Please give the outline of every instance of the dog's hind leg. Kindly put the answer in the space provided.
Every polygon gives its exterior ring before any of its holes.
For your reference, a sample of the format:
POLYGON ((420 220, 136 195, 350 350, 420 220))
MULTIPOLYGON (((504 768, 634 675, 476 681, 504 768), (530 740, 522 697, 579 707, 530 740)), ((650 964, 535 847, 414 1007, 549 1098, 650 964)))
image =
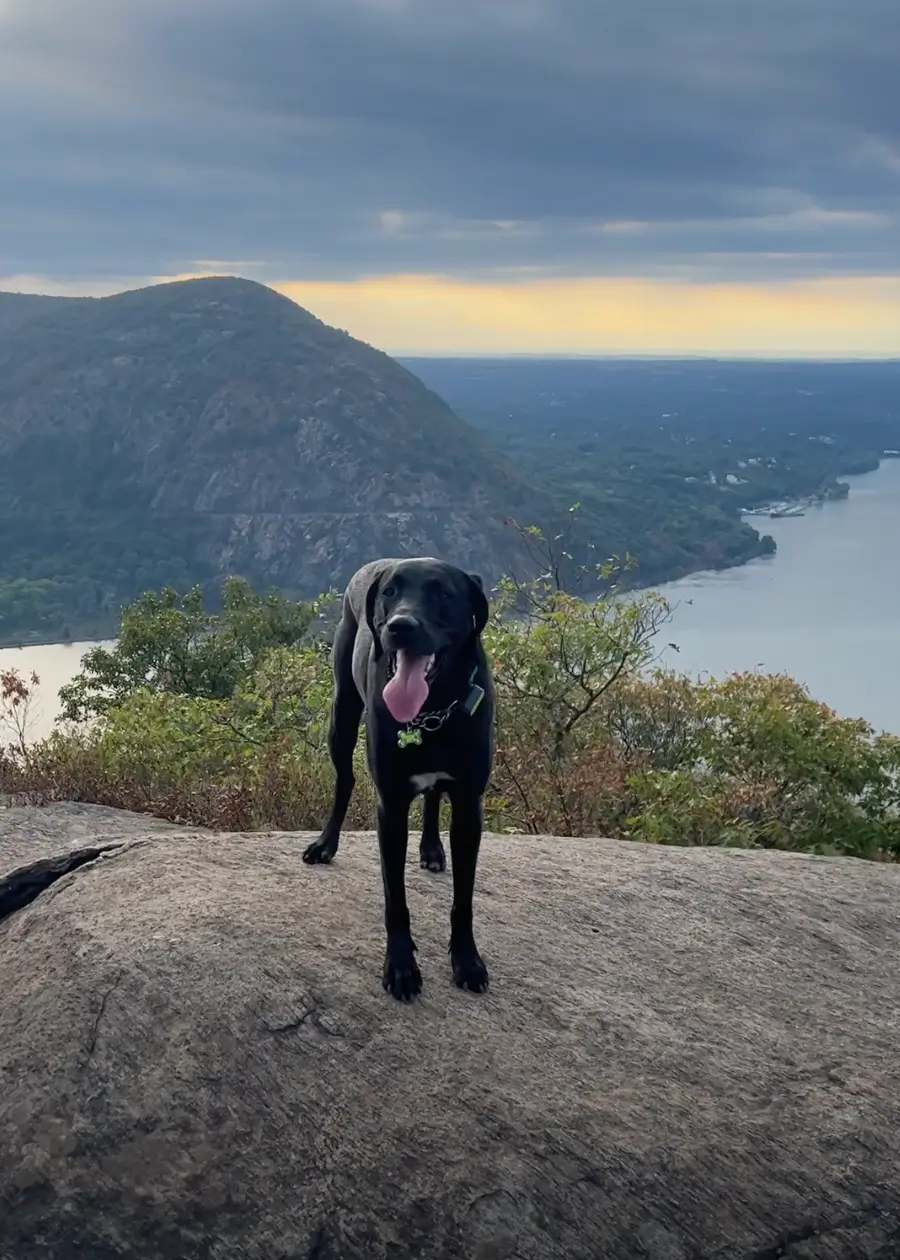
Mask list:
POLYGON ((425 791, 423 797, 423 825, 420 843, 420 867, 433 872, 443 872, 446 868, 446 860, 444 848, 440 836, 440 812, 441 792, 439 788, 430 788, 425 791))
POLYGON ((353 650, 357 624, 345 614, 336 632, 333 651, 335 686, 328 733, 329 750, 335 773, 335 786, 332 809, 319 838, 304 851, 303 860, 308 864, 328 864, 338 849, 340 834, 354 788, 353 754, 358 740, 360 720, 363 712, 363 701, 353 679, 352 668, 353 650))
POLYGON ((450 835, 453 887, 453 903, 451 913, 451 933, 449 949, 454 981, 459 988, 467 988, 474 992, 484 992, 488 986, 488 971, 476 946, 473 930, 473 901, 475 878, 483 825, 483 809, 481 796, 462 785, 454 784, 448 790, 452 809, 450 835))

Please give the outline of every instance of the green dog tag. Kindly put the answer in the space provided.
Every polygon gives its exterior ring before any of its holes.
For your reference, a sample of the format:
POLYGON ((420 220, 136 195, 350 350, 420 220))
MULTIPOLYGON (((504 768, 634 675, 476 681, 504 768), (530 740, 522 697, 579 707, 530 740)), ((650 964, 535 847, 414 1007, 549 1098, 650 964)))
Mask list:
POLYGON ((418 728, 404 730, 402 729, 398 731, 398 745, 401 749, 413 745, 422 745, 422 731, 418 728))

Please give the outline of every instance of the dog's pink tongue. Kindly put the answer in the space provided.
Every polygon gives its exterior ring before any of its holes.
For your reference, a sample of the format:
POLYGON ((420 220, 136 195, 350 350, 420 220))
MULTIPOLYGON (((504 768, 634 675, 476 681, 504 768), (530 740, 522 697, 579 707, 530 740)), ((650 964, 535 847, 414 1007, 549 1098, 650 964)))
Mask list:
POLYGON ((426 673, 433 659, 431 656, 412 656, 403 650, 397 654, 396 671, 383 689, 383 699, 391 715, 397 722, 404 723, 412 721, 420 712, 428 696, 429 690, 426 673))

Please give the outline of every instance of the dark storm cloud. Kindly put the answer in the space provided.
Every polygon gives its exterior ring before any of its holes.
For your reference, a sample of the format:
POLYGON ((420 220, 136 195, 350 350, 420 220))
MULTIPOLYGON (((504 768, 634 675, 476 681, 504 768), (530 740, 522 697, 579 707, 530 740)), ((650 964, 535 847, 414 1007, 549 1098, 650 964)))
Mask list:
POLYGON ((896 0, 763 0, 740 7, 715 0, 163 0, 0 0, 0 274, 146 276, 196 268, 197 261, 236 262, 261 278, 339 278, 380 271, 451 271, 460 275, 541 267, 558 274, 619 273, 732 278, 900 271, 900 88, 896 68, 900 15, 896 0))

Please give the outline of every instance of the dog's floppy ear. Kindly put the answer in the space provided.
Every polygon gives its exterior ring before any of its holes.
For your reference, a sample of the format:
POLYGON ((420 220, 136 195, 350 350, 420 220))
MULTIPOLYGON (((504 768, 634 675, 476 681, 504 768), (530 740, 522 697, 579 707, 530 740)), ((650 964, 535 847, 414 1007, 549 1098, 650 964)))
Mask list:
POLYGON ((371 582, 366 593, 365 604, 365 617, 366 623, 373 637, 376 657, 381 655, 382 648, 379 635, 374 623, 375 605, 379 592, 383 575, 382 573, 371 582))
POLYGON ((476 635, 480 635, 486 627, 489 617, 489 606, 481 576, 477 574, 471 573, 467 575, 470 591, 470 599, 471 603, 476 635))

